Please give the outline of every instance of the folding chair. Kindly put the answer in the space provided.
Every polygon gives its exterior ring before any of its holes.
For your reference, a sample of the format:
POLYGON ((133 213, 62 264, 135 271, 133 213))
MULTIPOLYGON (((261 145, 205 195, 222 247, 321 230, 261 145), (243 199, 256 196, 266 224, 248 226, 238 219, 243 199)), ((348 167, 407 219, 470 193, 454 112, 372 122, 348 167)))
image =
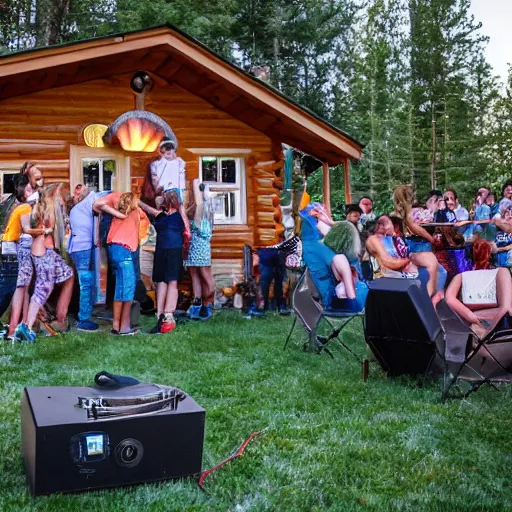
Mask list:
POLYGON ((361 360, 343 341, 339 336, 348 324, 356 318, 361 319, 363 330, 365 329, 365 317, 364 310, 358 313, 324 309, 320 299, 320 295, 315 285, 309 269, 307 267, 299 280, 293 293, 292 302, 292 308, 296 314, 290 331, 286 339, 283 349, 286 349, 293 332, 298 318, 308 334, 308 341, 304 343, 304 350, 319 353, 324 351, 333 359, 333 355, 328 346, 329 342, 334 339, 338 339, 341 345, 361 363, 361 360), (326 336, 322 336, 318 335, 318 328, 323 319, 330 326, 331 332, 326 336), (341 324, 337 328, 329 319, 334 319, 341 320, 341 324))
POLYGON ((445 361, 445 369, 443 381, 442 402, 449 398, 465 398, 485 384, 495 387, 497 382, 512 382, 512 330, 508 325, 508 320, 503 321, 483 338, 479 338, 467 325, 445 302, 441 301, 436 309, 445 333, 445 344, 443 356, 445 361), (468 384, 467 391, 451 392, 454 387, 461 388, 462 381, 468 384))

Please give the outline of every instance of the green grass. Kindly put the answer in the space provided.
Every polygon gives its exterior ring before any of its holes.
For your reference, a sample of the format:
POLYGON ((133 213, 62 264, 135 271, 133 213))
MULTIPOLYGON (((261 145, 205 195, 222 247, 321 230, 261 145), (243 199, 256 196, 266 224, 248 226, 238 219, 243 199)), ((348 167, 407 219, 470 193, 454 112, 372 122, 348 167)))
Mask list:
MULTIPOLYGON (((281 347, 292 320, 271 315, 265 319, 246 320, 235 312, 221 312, 211 322, 182 324, 171 335, 122 338, 106 335, 73 333, 64 337, 40 339, 35 345, 6 345, 1 348, 0 459, 0 511, 100 510, 105 511, 231 510, 238 512, 252 510, 439 510, 512 510, 511 468, 512 452, 511 387, 504 386, 498 391, 485 387, 465 400, 440 404, 440 382, 431 382, 420 388, 412 379, 386 379, 375 365, 371 366, 369 382, 363 383, 359 364, 340 349, 335 349, 335 359, 301 352, 300 328, 286 353, 281 347), (31 498, 26 487, 20 452, 20 396, 24 386, 53 385, 88 385, 101 368, 152 382, 175 385, 189 393, 207 412, 203 467, 209 468, 229 455, 252 431, 266 429, 248 447, 243 455, 206 479, 206 493, 189 480, 70 495, 31 498)), ((365 351, 360 332, 354 324, 345 336, 348 342, 365 351)))

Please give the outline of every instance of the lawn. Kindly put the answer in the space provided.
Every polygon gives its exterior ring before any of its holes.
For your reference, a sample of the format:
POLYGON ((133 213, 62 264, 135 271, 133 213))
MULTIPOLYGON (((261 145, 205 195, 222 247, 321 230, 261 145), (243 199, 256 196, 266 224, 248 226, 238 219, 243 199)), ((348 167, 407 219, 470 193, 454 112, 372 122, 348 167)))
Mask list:
MULTIPOLYGON (((498 391, 485 387, 465 400, 440 404, 440 382, 428 383, 421 388, 412 379, 387 379, 375 365, 371 365, 369 382, 362 382, 360 366, 341 349, 334 348, 335 359, 301 352, 299 332, 286 352, 281 349, 292 319, 270 315, 266 318, 248 320, 233 311, 220 312, 210 322, 181 324, 171 335, 157 336, 113 337, 109 335, 72 333, 60 338, 42 338, 34 345, 4 345, 1 352, 0 463, 0 511, 31 510, 43 511, 73 510, 132 511, 205 510, 209 511, 292 510, 511 510, 512 420, 510 412, 511 388, 504 386, 498 391), (264 429, 263 434, 252 441, 243 455, 206 479, 205 492, 190 480, 79 494, 31 498, 26 488, 20 453, 20 394, 25 385, 88 385, 101 368, 152 382, 175 385, 189 393, 207 412, 203 465, 206 470, 229 455, 252 432, 264 429)), ((360 329, 354 324, 345 336, 348 342, 364 350, 360 329)))

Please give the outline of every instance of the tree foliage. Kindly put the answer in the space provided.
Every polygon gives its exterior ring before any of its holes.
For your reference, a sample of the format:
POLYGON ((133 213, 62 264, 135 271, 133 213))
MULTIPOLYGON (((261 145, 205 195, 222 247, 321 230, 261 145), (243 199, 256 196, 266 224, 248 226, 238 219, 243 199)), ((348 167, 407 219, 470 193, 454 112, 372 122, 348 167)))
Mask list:
MULTIPOLYGON (((130 0, 0 0, 0 51, 6 52, 171 23, 245 69, 269 68, 271 84, 316 113, 344 129, 366 145, 363 160, 352 168, 352 185, 355 198, 364 194, 373 195, 383 210, 389 207, 392 190, 400 183, 414 182, 420 201, 434 183, 437 188, 455 187, 464 201, 469 203, 477 187, 485 183, 497 189, 512 173, 512 79, 501 89, 484 55, 486 41, 478 22, 469 12, 470 0, 199 0, 153 0, 149 3, 130 0)), ((332 202, 339 207, 343 201, 342 169, 333 169, 331 178, 332 202)), ((313 195, 321 193, 321 174, 315 173, 308 184, 313 195)))

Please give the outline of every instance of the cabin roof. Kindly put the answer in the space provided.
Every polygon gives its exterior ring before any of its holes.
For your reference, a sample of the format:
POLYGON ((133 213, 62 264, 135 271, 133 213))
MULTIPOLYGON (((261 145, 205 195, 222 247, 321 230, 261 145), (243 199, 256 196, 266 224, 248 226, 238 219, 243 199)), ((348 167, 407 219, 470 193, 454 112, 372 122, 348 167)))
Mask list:
POLYGON ((339 164, 347 158, 357 160, 361 158, 363 145, 346 133, 295 102, 270 85, 260 80, 217 54, 195 39, 177 28, 169 25, 17 52, 0 56, 0 100, 51 88, 60 87, 115 75, 136 71, 141 69, 180 86, 207 101, 216 107, 266 135, 273 140, 286 143, 332 165, 339 164))

